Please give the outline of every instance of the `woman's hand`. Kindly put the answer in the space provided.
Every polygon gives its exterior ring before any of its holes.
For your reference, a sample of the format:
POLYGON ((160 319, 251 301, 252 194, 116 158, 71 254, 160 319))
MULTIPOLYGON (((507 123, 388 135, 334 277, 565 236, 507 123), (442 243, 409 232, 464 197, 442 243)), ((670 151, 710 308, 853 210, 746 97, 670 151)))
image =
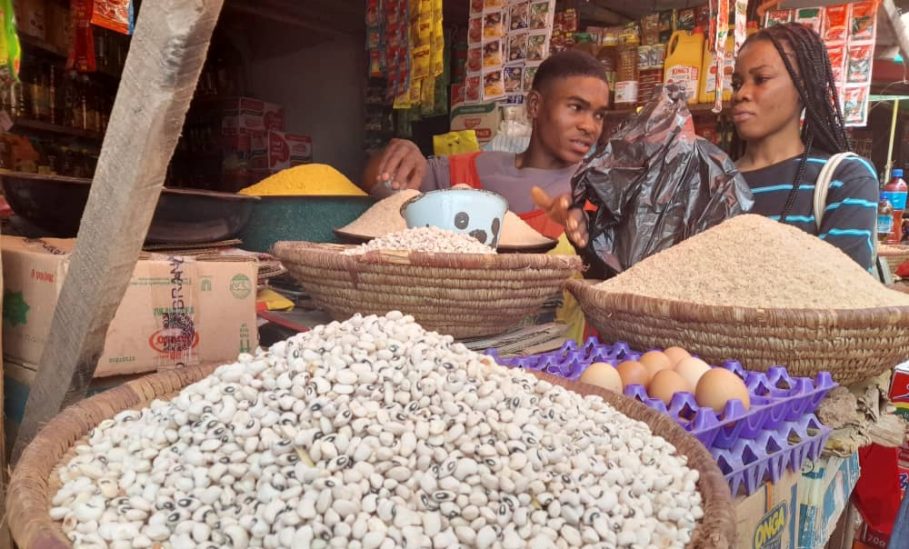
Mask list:
POLYGON ((392 139, 389 144, 382 152, 379 158, 376 179, 377 184, 388 184, 392 190, 413 189, 420 189, 427 167, 427 161, 418 147, 412 141, 400 139, 392 139))
POLYGON ((553 199, 541 188, 534 186, 531 190, 532 199, 537 206, 546 212, 550 219, 564 226, 569 240, 582 249, 588 245, 587 215, 582 208, 571 208, 571 200, 568 194, 564 194, 553 199))

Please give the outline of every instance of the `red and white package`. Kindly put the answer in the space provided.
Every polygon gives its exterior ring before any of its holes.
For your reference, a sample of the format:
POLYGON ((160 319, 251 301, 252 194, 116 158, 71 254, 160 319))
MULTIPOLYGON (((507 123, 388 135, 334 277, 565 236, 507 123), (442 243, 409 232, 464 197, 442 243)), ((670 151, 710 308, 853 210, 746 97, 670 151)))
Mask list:
POLYGON ((849 27, 849 4, 842 4, 844 5, 830 6, 825 8, 825 16, 822 37, 825 42, 841 42, 847 39, 849 27))
POLYGON ((842 99, 842 106, 844 121, 847 126, 862 126, 866 125, 867 121, 869 90, 867 86, 860 85, 858 86, 846 86, 843 90, 842 99))
POLYGON ((124 34, 129 34, 129 4, 130 0, 94 0, 94 7, 91 21, 94 25, 124 34))
POLYGON ((835 82, 842 82, 845 80, 844 75, 846 60, 846 46, 841 44, 836 46, 828 45, 827 50, 828 56, 832 70, 833 76, 835 82))
POLYGON ((869 44, 863 45, 850 45, 848 49, 847 58, 847 67, 846 80, 850 83, 865 83, 870 81, 872 72, 872 64, 874 49, 874 44, 869 44))
POLYGON ((851 13, 849 18, 850 24, 850 30, 849 37, 850 41, 874 40, 875 36, 875 30, 877 2, 874 0, 863 2, 858 2, 851 5, 851 13))

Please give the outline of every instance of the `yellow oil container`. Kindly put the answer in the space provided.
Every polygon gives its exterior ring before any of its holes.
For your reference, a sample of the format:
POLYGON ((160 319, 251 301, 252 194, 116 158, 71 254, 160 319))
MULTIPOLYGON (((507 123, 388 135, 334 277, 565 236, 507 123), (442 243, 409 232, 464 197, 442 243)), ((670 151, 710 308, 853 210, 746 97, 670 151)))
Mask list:
POLYGON ((664 82, 681 84, 688 92, 688 104, 694 104, 698 102, 698 96, 704 51, 704 45, 705 39, 703 31, 699 26, 692 31, 679 30, 673 33, 668 44, 666 57, 664 65, 664 82))
MULTIPOLYGON (((705 45, 703 52, 702 73, 699 88, 698 99, 700 103, 713 103, 715 99, 716 83, 716 55, 705 45)), ((725 47, 725 54, 723 68, 723 86, 722 97, 723 101, 730 101, 732 97, 732 76, 735 64, 734 51, 735 40, 734 35, 734 26, 730 24, 725 47)))

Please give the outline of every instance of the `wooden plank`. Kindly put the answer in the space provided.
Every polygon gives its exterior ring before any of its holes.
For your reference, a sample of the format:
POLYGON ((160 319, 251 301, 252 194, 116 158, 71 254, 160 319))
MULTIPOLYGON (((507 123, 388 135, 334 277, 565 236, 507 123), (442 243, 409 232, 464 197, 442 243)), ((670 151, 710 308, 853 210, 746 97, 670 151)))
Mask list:
POLYGON ((907 34, 907 29, 902 20, 900 11, 895 4, 893 0, 881 0, 880 9, 884 11, 885 18, 888 22, 904 59, 909 59, 909 34, 907 34))
POLYGON ((68 404, 82 397, 92 377, 103 349, 106 332, 129 282, 163 185, 167 167, 182 129, 185 115, 196 86, 223 0, 146 0, 142 5, 135 32, 101 152, 94 180, 67 275, 53 318, 51 329, 25 409, 12 457, 14 462, 43 424, 68 404))

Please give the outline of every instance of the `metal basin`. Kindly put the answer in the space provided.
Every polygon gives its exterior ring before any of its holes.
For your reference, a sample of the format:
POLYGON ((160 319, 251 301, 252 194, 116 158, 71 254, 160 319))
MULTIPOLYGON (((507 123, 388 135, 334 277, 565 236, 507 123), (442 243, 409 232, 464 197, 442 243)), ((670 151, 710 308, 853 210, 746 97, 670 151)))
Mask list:
MULTIPOLYGON (((258 197, 198 190, 165 188, 161 194, 146 239, 148 244, 195 244, 220 241, 236 238, 248 222, 258 197)), ((0 170, 0 178, 5 196, 15 213, 49 236, 67 238, 76 237, 92 184, 90 179, 46 175, 0 170)))

